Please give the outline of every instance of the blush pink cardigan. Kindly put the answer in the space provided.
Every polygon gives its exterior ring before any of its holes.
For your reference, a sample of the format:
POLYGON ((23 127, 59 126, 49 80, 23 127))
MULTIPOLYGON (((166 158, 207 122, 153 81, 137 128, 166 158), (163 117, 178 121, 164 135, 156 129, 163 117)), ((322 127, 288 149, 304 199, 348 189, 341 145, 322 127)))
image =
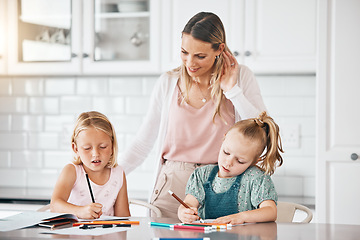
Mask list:
MULTIPOLYGON (((161 163, 161 154, 165 140, 168 123, 171 100, 174 93, 177 82, 180 76, 178 72, 171 71, 161 75, 154 87, 151 97, 147 114, 134 140, 125 150, 120 156, 119 163, 127 175, 128 174, 143 163, 155 145, 155 156, 157 164, 154 168, 154 172, 153 187, 160 169, 161 163)), ((252 71, 244 65, 239 65, 240 70, 237 84, 229 92, 224 92, 225 97, 231 101, 234 107, 235 113, 235 122, 244 119, 256 117, 262 112, 266 110, 258 84, 252 71)))

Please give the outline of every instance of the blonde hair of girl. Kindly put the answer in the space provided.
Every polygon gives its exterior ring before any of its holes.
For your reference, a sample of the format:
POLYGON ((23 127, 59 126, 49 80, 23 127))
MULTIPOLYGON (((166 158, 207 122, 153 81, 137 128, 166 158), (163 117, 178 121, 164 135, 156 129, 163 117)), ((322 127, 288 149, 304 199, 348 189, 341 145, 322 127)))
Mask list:
POLYGON ((230 130, 238 130, 245 137, 253 141, 257 141, 259 144, 258 154, 255 159, 253 165, 257 165, 261 169, 267 174, 272 175, 277 167, 283 165, 283 160, 280 154, 284 152, 282 148, 281 138, 279 132, 279 128, 278 126, 271 117, 267 115, 264 110, 257 118, 253 118, 242 120, 234 124, 230 130))
MULTIPOLYGON (((225 31, 223 24, 219 17, 215 14, 210 12, 200 12, 191 18, 185 26, 181 34, 189 34, 193 37, 202 41, 207 42, 212 44, 212 49, 216 52, 219 48, 220 44, 224 43, 225 45, 224 51, 232 54, 232 53, 227 46, 226 42, 225 31)), ((223 69, 225 62, 221 53, 214 61, 213 71, 212 76, 210 80, 211 93, 211 97, 215 103, 216 106, 213 117, 213 122, 218 114, 222 119, 220 110, 222 102, 226 99, 220 86, 220 79, 222 75, 223 69)), ((192 79, 189 75, 184 64, 174 70, 174 72, 180 73, 182 79, 184 80, 185 84, 184 100, 187 101, 189 100, 189 92, 193 83, 192 79)))
MULTIPOLYGON (((76 144, 76 139, 81 131, 86 130, 90 128, 94 128, 102 131, 109 136, 112 142, 112 154, 107 166, 107 167, 111 168, 117 166, 117 160, 118 146, 115 131, 111 123, 107 117, 103 114, 95 111, 91 111, 89 112, 85 112, 80 114, 78 118, 71 138, 71 142, 76 144)), ((78 165, 82 164, 80 157, 74 157, 73 163, 78 165)))

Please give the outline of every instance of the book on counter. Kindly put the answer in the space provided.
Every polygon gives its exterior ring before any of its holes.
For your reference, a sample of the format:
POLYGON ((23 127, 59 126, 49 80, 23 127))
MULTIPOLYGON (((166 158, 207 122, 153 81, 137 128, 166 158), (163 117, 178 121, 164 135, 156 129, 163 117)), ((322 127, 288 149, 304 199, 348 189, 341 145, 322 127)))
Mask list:
POLYGON ((129 217, 125 217, 103 216, 99 218, 101 219, 79 219, 73 214, 65 213, 63 214, 59 214, 55 216, 43 219, 42 220, 42 221, 38 223, 38 226, 45 227, 52 229, 52 230, 57 229, 71 227, 75 227, 83 225, 106 225, 129 224, 139 224, 139 221, 129 221, 129 217))
POLYGON ((75 215, 66 213, 67 214, 61 214, 54 217, 52 217, 44 219, 39 223, 38 222, 38 226, 51 228, 52 229, 57 229, 61 228, 72 227, 73 223, 78 222, 79 220, 75 215))
POLYGON ((26 211, 22 212, 17 212, 7 217, 1 219, 0 224, 0 232, 10 231, 27 227, 34 226, 40 226, 55 229, 66 227, 78 226, 82 224, 90 225, 91 224, 139 224, 139 221, 129 221, 129 217, 106 216, 102 215, 99 219, 78 219, 74 214, 64 213, 56 213, 45 211, 46 212, 30 211, 26 211))

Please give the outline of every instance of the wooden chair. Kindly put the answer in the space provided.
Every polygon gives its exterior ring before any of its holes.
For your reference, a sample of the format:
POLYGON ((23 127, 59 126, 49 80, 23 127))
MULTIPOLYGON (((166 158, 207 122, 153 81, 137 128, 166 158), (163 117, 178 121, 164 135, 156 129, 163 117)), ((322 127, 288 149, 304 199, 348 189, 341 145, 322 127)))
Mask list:
MULTIPOLYGON (((148 209, 154 213, 155 213, 156 217, 160 217, 162 216, 161 212, 158 208, 151 204, 144 201, 133 199, 129 199, 129 204, 131 208, 131 205, 135 205, 144 207, 148 209)), ((38 211, 40 212, 49 211, 50 207, 50 204, 47 204, 37 210, 38 211)))
POLYGON ((311 210, 307 207, 299 204, 288 202, 284 202, 278 201, 277 204, 277 218, 276 222, 293 222, 293 220, 296 210, 299 210, 304 212, 307 214, 306 218, 301 221, 301 223, 308 223, 312 220, 313 216, 313 214, 311 210))

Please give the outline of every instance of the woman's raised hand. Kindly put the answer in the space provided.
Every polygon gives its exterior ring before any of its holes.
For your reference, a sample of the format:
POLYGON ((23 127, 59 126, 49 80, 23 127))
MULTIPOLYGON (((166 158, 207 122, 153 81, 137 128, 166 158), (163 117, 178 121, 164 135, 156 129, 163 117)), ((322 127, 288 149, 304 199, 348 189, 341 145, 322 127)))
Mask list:
POLYGON ((235 57, 225 50, 222 54, 224 59, 224 63, 222 75, 220 81, 220 86, 223 91, 226 92, 230 90, 234 87, 237 82, 237 81, 239 74, 239 65, 235 57))

